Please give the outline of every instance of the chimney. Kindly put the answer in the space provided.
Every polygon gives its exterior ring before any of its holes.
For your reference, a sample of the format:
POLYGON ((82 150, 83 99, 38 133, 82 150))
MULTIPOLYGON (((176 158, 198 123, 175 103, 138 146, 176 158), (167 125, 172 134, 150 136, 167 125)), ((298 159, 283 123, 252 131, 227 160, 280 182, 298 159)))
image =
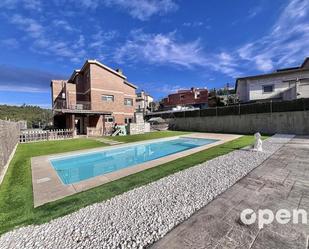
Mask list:
POLYGON ((122 75, 123 73, 122 69, 119 68, 115 70, 116 72, 122 75))

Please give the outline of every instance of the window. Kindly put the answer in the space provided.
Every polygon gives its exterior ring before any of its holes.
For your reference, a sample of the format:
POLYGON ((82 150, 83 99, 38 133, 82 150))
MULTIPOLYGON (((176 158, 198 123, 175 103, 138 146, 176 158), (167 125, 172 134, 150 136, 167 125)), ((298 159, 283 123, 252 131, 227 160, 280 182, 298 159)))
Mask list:
POLYGON ((108 123, 113 123, 114 121, 114 117, 112 116, 105 116, 105 122, 108 123))
POLYGON ((273 92, 274 88, 274 86, 272 85, 264 85, 263 88, 263 93, 269 93, 273 92))
POLYGON ((133 119, 134 118, 129 117, 131 118, 125 118, 125 124, 127 124, 132 123, 133 119))
POLYGON ((124 105, 129 106, 133 106, 133 99, 129 98, 125 98, 124 101, 124 105))
POLYGON ((112 95, 102 95, 102 100, 106 102, 114 102, 114 96, 112 95))
POLYGON ((185 97, 185 95, 180 95, 180 99, 184 99, 185 97))

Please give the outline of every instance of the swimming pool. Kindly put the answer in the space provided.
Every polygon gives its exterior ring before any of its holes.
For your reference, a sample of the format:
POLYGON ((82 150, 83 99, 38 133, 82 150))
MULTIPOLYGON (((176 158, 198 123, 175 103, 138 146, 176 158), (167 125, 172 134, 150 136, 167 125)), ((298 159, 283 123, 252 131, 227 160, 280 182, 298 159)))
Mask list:
POLYGON ((51 164, 64 184, 70 184, 75 183, 97 176, 106 174, 149 161, 173 154, 191 149, 209 144, 218 141, 214 139, 207 139, 182 137, 163 141, 155 141, 132 145, 129 145, 118 148, 109 148, 94 152, 56 158, 50 159, 51 164))

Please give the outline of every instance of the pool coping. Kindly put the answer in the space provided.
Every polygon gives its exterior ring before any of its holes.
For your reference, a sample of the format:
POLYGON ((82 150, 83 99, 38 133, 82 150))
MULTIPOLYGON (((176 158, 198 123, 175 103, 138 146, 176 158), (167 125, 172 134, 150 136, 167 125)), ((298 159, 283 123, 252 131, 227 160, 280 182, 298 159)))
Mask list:
POLYGON ((31 158, 31 164, 34 208, 40 206, 46 203, 54 201, 104 184, 124 177, 133 174, 146 170, 177 159, 183 157, 187 156, 241 137, 241 135, 213 133, 190 133, 183 135, 170 137, 166 138, 154 139, 122 144, 115 145, 104 147, 99 147, 91 149, 81 150, 36 157, 31 158), (211 139, 217 139, 218 141, 205 145, 184 151, 173 154, 150 161, 139 164, 116 171, 84 180, 80 182, 65 185, 62 182, 56 171, 50 163, 50 159, 69 156, 78 155, 82 153, 90 153, 125 147, 132 145, 144 144, 151 143, 155 141, 167 141, 180 137, 200 138, 211 139))

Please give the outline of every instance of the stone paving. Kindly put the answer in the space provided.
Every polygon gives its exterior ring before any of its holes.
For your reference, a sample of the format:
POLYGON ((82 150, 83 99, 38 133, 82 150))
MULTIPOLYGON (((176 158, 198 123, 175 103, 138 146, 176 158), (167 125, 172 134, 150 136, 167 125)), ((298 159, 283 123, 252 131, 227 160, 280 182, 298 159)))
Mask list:
POLYGON ((284 225, 274 222, 259 229, 257 223, 250 225, 244 225, 240 219, 240 214, 243 209, 250 208, 254 210, 263 209, 270 209, 275 213, 277 210, 283 208, 292 211, 292 209, 304 209, 309 212, 309 137, 301 136, 293 139, 274 154, 261 165, 222 194, 209 204, 201 209, 187 220, 179 225, 151 247, 152 249, 167 248, 179 248, 183 249, 188 248, 219 248, 257 249, 278 248, 284 249, 301 248, 309 248, 308 243, 309 225, 288 223, 284 225))

